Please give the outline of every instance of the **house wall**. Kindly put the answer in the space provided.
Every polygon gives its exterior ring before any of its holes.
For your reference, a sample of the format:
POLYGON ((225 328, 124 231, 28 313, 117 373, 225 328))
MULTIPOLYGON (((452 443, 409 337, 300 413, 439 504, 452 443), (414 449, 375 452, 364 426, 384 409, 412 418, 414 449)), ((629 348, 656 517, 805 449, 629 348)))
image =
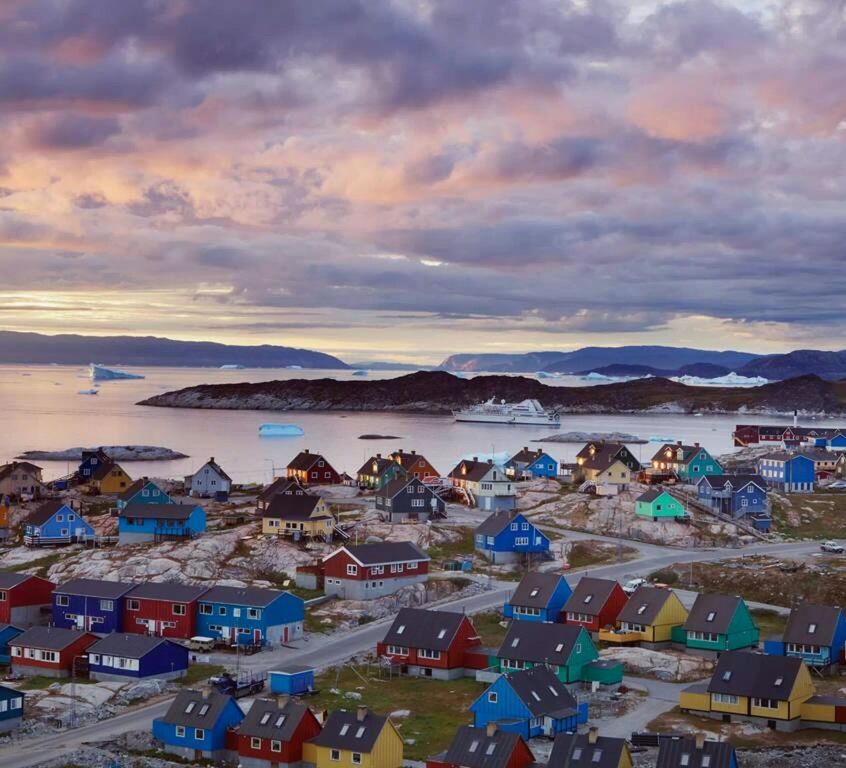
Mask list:
POLYGON ((271 751, 271 739, 261 738, 261 745, 257 748, 252 748, 252 737, 239 733, 237 737, 237 749, 240 763, 246 768, 252 765, 258 768, 271 762, 278 763, 295 763, 302 760, 303 752, 303 743, 319 734, 321 730, 321 725, 309 709, 302 718, 290 740, 281 742, 281 752, 275 752, 271 751))
POLYGON ((133 517, 132 515, 119 517, 118 527, 121 544, 153 541, 157 535, 179 536, 194 536, 204 533, 206 529, 206 514, 202 507, 196 506, 189 511, 189 506, 184 504, 186 511, 185 521, 133 517), (191 532, 186 535, 185 530, 191 532))
POLYGON ((200 635, 219 638, 232 642, 243 644, 278 645, 301 637, 304 618, 304 602, 289 593, 283 593, 280 597, 264 608, 258 608, 259 613, 257 618, 250 618, 250 606, 226 603, 212 603, 199 599, 198 604, 196 632, 200 635), (212 614, 203 613, 203 605, 211 606, 212 614), (221 615, 220 608, 226 611, 221 615))
POLYGON ((10 644, 12 655, 12 671, 21 673, 25 675, 34 675, 50 677, 69 677, 74 657, 84 654, 88 648, 98 639, 90 633, 80 633, 79 638, 57 653, 57 660, 52 662, 26 657, 26 647, 16 645, 14 641, 10 644))
POLYGON ((153 720, 153 737, 163 743, 166 751, 193 759, 195 749, 203 752, 205 756, 211 759, 217 759, 224 756, 222 753, 226 746, 226 736, 228 728, 236 726, 245 716, 234 700, 229 699, 218 721, 209 728, 203 730, 203 739, 196 738, 194 727, 185 727, 185 737, 176 737, 176 726, 161 719, 153 720))
POLYGON ((94 529, 78 513, 66 505, 56 512, 50 519, 40 526, 27 523, 24 528, 25 544, 36 543, 50 544, 54 540, 59 543, 66 542, 78 536, 95 536, 94 529), (36 541, 30 542, 29 536, 36 541))
POLYGON ((52 614, 53 625, 57 627, 77 629, 82 629, 100 634, 108 634, 112 632, 123 631, 123 596, 112 600, 108 600, 86 596, 72 595, 64 595, 58 590, 53 593, 52 614), (66 597, 68 602, 67 606, 58 605, 60 597, 66 597))
POLYGON ((97 680, 113 680, 140 679, 152 677, 163 679, 175 679, 185 676, 188 666, 189 653, 186 647, 173 643, 168 642, 157 647, 138 660, 138 669, 122 669, 116 664, 106 664, 107 658, 102 654, 95 654, 89 653, 89 668, 91 677, 97 680))
POLYGON ((682 626, 686 621, 688 616, 688 612, 676 594, 673 591, 656 617, 654 623, 647 629, 651 629, 649 641, 654 642, 669 642, 671 639, 673 627, 682 626))
POLYGON ((124 627, 123 631, 138 634, 152 634, 160 636, 187 639, 194 636, 194 628, 196 624, 197 601, 186 603, 176 603, 164 600, 138 599, 127 596, 124 600, 124 627), (184 606, 186 614, 182 615, 174 614, 173 609, 175 605, 184 606), (130 600, 137 600, 139 609, 134 611, 130 609, 130 600), (174 627, 164 626, 164 623, 175 623, 174 627))
POLYGON ((471 704, 470 710, 474 717, 474 727, 484 728, 489 722, 500 721, 517 721, 507 725, 501 724, 502 729, 520 734, 525 740, 541 732, 543 727, 536 727, 534 734, 530 729, 529 722, 532 718, 532 714, 525 704, 514 691, 504 675, 499 678, 471 704), (496 694, 496 703, 489 702, 489 694, 496 694))
POLYGON ((0 599, 0 624, 13 624, 23 628, 36 624, 44 623, 41 609, 51 605, 52 595, 55 586, 51 581, 33 576, 23 583, 6 591, 5 599, 0 599))
POLYGON ((223 492, 228 493, 231 488, 231 484, 229 480, 223 477, 207 464, 202 467, 192 476, 190 489, 195 495, 204 496, 212 496, 219 492, 223 492))
POLYGON ((96 482, 97 488, 101 494, 117 494, 122 492, 128 488, 133 482, 126 472, 121 469, 120 467, 116 466, 102 479, 96 482))
POLYGON ((673 518, 685 515, 685 509, 683 504, 667 493, 663 493, 651 502, 646 502, 636 501, 635 506, 635 514, 643 516, 657 518, 673 518))
POLYGON ((703 712, 709 712, 711 708, 710 695, 707 691, 702 692, 686 691, 680 692, 679 706, 682 711, 689 710, 693 710, 703 712))
POLYGON ((24 693, 4 686, 0 686, 0 732, 4 733, 16 728, 21 724, 23 712, 24 693))

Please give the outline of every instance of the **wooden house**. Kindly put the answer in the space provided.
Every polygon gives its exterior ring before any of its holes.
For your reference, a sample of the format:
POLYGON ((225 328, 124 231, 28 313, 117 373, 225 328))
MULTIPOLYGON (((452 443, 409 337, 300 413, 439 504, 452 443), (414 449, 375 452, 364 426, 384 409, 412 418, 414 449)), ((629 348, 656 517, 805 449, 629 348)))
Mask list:
POLYGON ((683 626, 689 613, 673 590, 641 585, 629 598, 618 614, 615 629, 600 629, 599 634, 599 641, 615 644, 642 644, 648 647, 662 646, 671 642, 674 629, 683 626))
POLYGON ((422 481, 425 478, 436 478, 441 476, 437 470, 423 455, 419 454, 414 450, 407 452, 400 448, 389 455, 389 458, 402 466, 408 474, 408 476, 422 481))
POLYGON ((295 495, 302 496, 308 494, 307 490, 295 479, 290 479, 286 477, 277 478, 260 493, 257 498, 257 509, 260 511, 266 510, 272 499, 277 495, 295 495))
POLYGON ((288 479, 296 480, 304 487, 311 485, 332 485, 341 483, 340 475, 322 455, 310 453, 309 449, 304 449, 287 465, 286 472, 288 479))
POLYGON ((124 596, 134 588, 133 584, 121 582, 92 579, 76 579, 55 587, 52 598, 52 621, 54 626, 103 634, 123 631, 124 603, 124 596))
POLYGON ((535 571, 525 575, 504 607, 503 614, 505 618, 518 620, 548 622, 559 622, 563 608, 572 593, 571 589, 564 576, 556 573, 535 571))
POLYGON ((591 727, 587 733, 559 733, 555 738, 548 762, 549 768, 633 768, 633 760, 627 741, 622 738, 601 736, 597 728, 591 727))
POLYGON ((802 603, 792 610, 788 619, 783 636, 776 639, 767 639, 764 644, 764 651, 769 654, 784 655, 799 658, 808 665, 820 669, 846 662, 846 613, 840 607, 816 605, 811 603, 802 603))
POLYGON ((409 476, 395 479, 376 492, 375 507, 380 513, 380 517, 389 522, 396 523, 411 521, 425 521, 446 516, 446 505, 434 489, 415 477, 409 476))
POLYGON ((21 725, 23 717, 24 692, 4 685, 0 685, 0 733, 7 733, 15 729, 21 725))
POLYGON ((212 456, 208 461, 192 474, 184 477, 185 490, 187 494, 197 497, 206 498, 228 499, 232 486, 232 479, 215 460, 212 456))
POLYGON ((118 514, 119 543, 123 545, 179 539, 190 539, 203 534, 206 529, 206 513, 202 506, 193 504, 173 503, 131 503, 121 508, 118 514))
POLYGON ((30 676, 69 677, 74 664, 74 659, 84 654, 91 645, 98 640, 96 636, 90 633, 56 627, 38 627, 29 628, 9 641, 12 671, 30 676))
POLYGON ((641 469, 640 463, 623 443, 612 441, 594 441, 586 444, 579 452, 576 457, 576 468, 573 474, 574 482, 590 481, 598 484, 621 485, 627 485, 641 469))
POLYGON ((549 538, 543 533, 521 513, 503 510, 493 513, 474 530, 474 549, 493 563, 500 564, 530 560, 533 556, 540 560, 545 559, 550 547, 549 538))
POLYGON ((513 510, 516 506, 516 488, 513 480, 509 478, 504 469, 490 460, 480 462, 477 456, 470 459, 462 459, 450 473, 448 477, 454 487, 461 488, 468 494, 474 505, 481 509, 490 511, 513 510))
POLYGON ((738 519, 750 517, 754 525, 762 530, 770 530, 770 509, 765 478, 757 474, 723 474, 721 475, 704 475, 697 483, 698 498, 701 503, 718 513, 738 519))
POLYGON ((132 479, 128 474, 120 465, 115 462, 102 463, 92 472, 90 484, 91 489, 98 494, 109 495, 118 495, 124 491, 132 485, 132 479))
POLYGON ((96 534, 93 528, 78 511, 59 500, 45 501, 29 515, 23 522, 23 542, 27 546, 63 545, 95 539, 96 534))
POLYGON ((124 491, 119 495, 116 502, 116 506, 119 511, 123 509, 130 504, 152 504, 157 505, 174 503, 173 499, 153 481, 147 478, 141 478, 133 483, 124 491))
POLYGON ((324 499, 316 495, 276 494, 261 513, 262 521, 262 533, 270 535, 288 536, 296 540, 307 538, 318 538, 331 542, 335 527, 335 520, 324 499))
POLYGON ((678 499, 670 492, 659 486, 655 486, 642 494, 635 499, 635 515, 650 518, 654 521, 684 519, 687 513, 685 503, 678 499))
POLYGON ((666 443, 653 455, 651 463, 652 469, 660 473, 673 475, 683 482, 688 483, 694 483, 705 475, 715 475, 723 473, 722 467, 716 459, 703 447, 698 442, 687 446, 680 441, 676 443, 666 443))
POLYGON ((323 559, 325 593, 346 599, 359 600, 373 599, 393 593, 406 586, 424 582, 428 579, 429 556, 412 542, 382 542, 358 545, 344 545, 323 559))
POLYGON ((816 468, 814 460, 810 457, 802 453, 795 453, 784 451, 775 451, 758 458, 758 472, 769 486, 774 487, 786 493, 803 492, 813 492, 816 482, 816 468))
POLYGON ((582 626, 589 632, 596 633, 604 628, 615 626, 619 614, 627 602, 628 598, 619 583, 613 580, 582 576, 564 607, 564 621, 568 624, 582 626))
POLYGON ((81 460, 76 473, 77 478, 81 484, 88 484, 94 474, 102 464, 109 464, 113 461, 101 447, 93 450, 86 450, 82 452, 81 460))
POLYGON ((696 651, 702 654, 718 654, 724 651, 743 649, 757 646, 759 639, 759 631, 745 602, 740 597, 712 594, 699 594, 696 599, 683 626, 683 633, 685 645, 688 651, 696 651))
POLYGON ((124 596, 124 613, 123 632, 170 638, 190 639, 195 633, 199 599, 208 591, 208 587, 166 582, 151 582, 135 586, 124 596))
POLYGON ((706 740, 704 733, 699 733, 694 736, 676 736, 659 740, 656 768, 738 768, 738 762, 735 748, 730 742, 706 740))
POLYGON ((525 445, 522 450, 513 455, 505 465, 506 473, 514 479, 529 479, 541 477, 554 478, 558 476, 558 462, 542 449, 530 450, 525 445))
POLYGON ((399 478, 408 478, 408 472, 402 465, 380 454, 376 454, 365 462, 358 470, 356 477, 359 488, 378 491, 399 478))
POLYGON ((468 725, 460 726, 447 749, 427 759, 425 768, 528 768, 536 764, 533 754, 527 744, 518 734, 499 729, 495 724, 490 724, 484 729, 468 725))
POLYGON ((548 665, 562 683, 580 682, 584 680, 584 668, 598 658, 598 653, 588 633, 581 627, 562 624, 546 624, 535 622, 516 621, 511 623, 504 639, 497 652, 499 672, 507 673, 548 665))
POLYGON ((372 713, 365 707, 360 706, 355 711, 337 710, 330 714, 320 733, 303 745, 303 759, 317 768, 398 768, 403 764, 403 739, 389 718, 372 713))
POLYGON ((115 632, 104 637, 88 647, 89 674, 92 679, 99 681, 128 681, 148 678, 177 679, 186 676, 189 663, 189 652, 187 647, 167 639, 153 636, 115 632))
POLYGON ((0 466, 0 498, 6 497, 17 498, 35 498, 41 495, 45 489, 42 476, 42 468, 28 461, 14 461, 0 466))
POLYGON ((24 631, 24 629, 10 624, 0 625, 0 665, 10 666, 11 662, 10 642, 24 631))
POLYGON ((306 704, 289 698, 282 703, 268 699, 257 699, 237 728, 237 752, 239 764, 244 768, 274 768, 299 765, 303 758, 303 744, 321 732, 321 724, 306 704))
POLYGON ((23 573, 0 572, 0 624, 13 624, 24 627, 42 623, 51 606, 52 594, 55 584, 40 577, 23 573))

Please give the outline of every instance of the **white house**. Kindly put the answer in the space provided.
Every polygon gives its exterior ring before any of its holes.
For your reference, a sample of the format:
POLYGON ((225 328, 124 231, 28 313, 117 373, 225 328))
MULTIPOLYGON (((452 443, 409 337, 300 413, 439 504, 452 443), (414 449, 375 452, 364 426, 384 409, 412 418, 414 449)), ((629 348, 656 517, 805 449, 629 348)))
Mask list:
POLYGON ((193 496, 206 497, 211 497, 222 492, 228 495, 231 489, 232 480, 229 476, 215 461, 214 457, 212 457, 192 475, 185 477, 185 491, 193 496))

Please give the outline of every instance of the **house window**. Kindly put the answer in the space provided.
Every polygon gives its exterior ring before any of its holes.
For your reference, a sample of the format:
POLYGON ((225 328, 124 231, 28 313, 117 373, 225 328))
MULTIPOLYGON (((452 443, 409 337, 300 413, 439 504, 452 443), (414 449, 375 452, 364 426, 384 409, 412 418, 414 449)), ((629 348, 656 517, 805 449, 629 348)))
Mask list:
POLYGON ((388 655, 404 656, 408 656, 409 650, 407 647, 392 645, 388 645, 388 655))
POLYGON ((182 616, 186 616, 186 606, 183 604, 174 604, 172 607, 172 611, 173 615, 182 616))
POLYGON ((185 736, 185 727, 183 726, 176 726, 175 730, 175 734, 177 738, 184 738, 185 736))
POLYGON ((346 572, 348 576, 353 576, 357 575, 358 569, 357 565, 353 564, 347 564, 346 568, 346 572))
POLYGON ((69 600, 68 596, 64 595, 56 595, 56 605, 62 607, 69 607, 69 600))
POLYGON ((100 610, 106 612, 112 612, 114 608, 113 601, 109 600, 100 600, 100 610))
POLYGON ((223 616, 227 615, 227 608, 224 606, 219 606, 218 609, 218 615, 223 616))
POLYGON ((64 520, 64 515, 60 514, 56 515, 56 521, 59 522, 63 522, 64 520))
POLYGON ((281 752, 281 741, 275 740, 271 740, 271 751, 274 752, 281 752))
POLYGON ((352 752, 352 763, 355 764, 361 764, 362 760, 362 756, 361 753, 356 752, 352 752))
POLYGON ((140 601, 136 599, 129 599, 127 602, 127 610, 132 611, 140 611, 140 601))
POLYGON ((198 740, 203 740, 205 736, 205 734, 204 729, 196 728, 195 729, 195 739, 198 740))
POLYGON ((260 619, 260 610, 256 608, 248 608, 248 618, 253 619, 260 619))
POLYGON ((487 698, 489 703, 496 704, 498 699, 498 696, 496 692, 489 692, 487 698))
POLYGON ((415 561, 413 561, 408 563, 406 567, 407 567, 408 570, 413 570, 417 569, 418 563, 415 561))
POLYGON ((514 522, 516 523, 511 523, 510 528, 510 529, 514 531, 518 530, 518 523, 514 522))
POLYGON ((262 741, 261 738, 253 737, 251 737, 251 748, 257 750, 261 748, 262 741))
POLYGON ((433 660, 439 660, 441 657, 441 652, 433 650, 425 649, 419 649, 418 654, 419 658, 433 660))
POLYGON ((207 615, 211 615, 213 612, 212 606, 208 604, 200 604, 199 609, 200 614, 207 615))
POLYGON ((330 752, 330 760, 335 761, 340 761, 340 750, 336 749, 331 749, 330 752))
POLYGON ((738 698, 736 695, 715 693, 713 696, 714 703, 718 703, 732 705, 736 705, 738 702, 738 698))

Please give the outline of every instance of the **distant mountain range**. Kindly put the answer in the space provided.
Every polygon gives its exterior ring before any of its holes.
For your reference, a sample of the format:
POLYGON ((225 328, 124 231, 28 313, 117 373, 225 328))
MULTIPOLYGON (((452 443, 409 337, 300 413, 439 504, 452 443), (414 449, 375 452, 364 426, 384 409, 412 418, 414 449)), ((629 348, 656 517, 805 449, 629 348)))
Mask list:
POLYGON ((661 376, 691 375, 706 378, 716 378, 732 372, 749 377, 762 377, 773 380, 779 380, 812 374, 828 380, 846 379, 846 351, 798 350, 783 354, 761 355, 737 351, 716 351, 664 346, 624 346, 620 347, 588 347, 569 352, 534 352, 519 354, 463 354, 453 355, 444 360, 440 367, 449 371, 511 373, 543 372, 582 375, 592 372, 610 376, 654 375, 661 376))
POLYGON ((0 331, 0 363, 85 365, 93 361, 107 365, 196 367, 219 367, 223 365, 236 365, 272 368, 296 365, 304 368, 347 369, 348 365, 334 356, 309 350, 270 345, 252 346, 227 345, 213 342, 178 341, 165 338, 120 336, 96 337, 66 334, 51 336, 34 333, 0 331))

